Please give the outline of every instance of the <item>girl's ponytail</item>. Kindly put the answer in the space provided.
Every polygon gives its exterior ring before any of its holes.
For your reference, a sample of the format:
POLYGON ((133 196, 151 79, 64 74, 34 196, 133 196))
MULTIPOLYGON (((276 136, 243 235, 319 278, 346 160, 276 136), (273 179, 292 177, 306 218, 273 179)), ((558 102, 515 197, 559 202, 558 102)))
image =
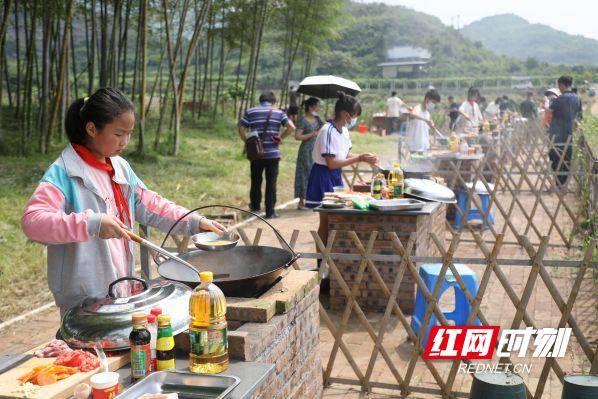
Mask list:
POLYGON ((83 145, 85 140, 86 134, 85 127, 86 123, 81 116, 81 110, 85 102, 85 98, 79 98, 72 103, 68 109, 65 119, 65 128, 67 136, 70 142, 74 144, 83 145))

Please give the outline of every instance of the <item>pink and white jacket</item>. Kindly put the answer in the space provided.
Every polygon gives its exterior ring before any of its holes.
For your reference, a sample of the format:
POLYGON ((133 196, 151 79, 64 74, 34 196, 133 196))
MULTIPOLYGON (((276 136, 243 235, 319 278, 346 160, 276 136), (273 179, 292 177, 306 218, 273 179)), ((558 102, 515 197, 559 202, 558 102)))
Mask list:
MULTIPOLYGON (((92 167, 86 164, 69 144, 54 163, 47 170, 25 208, 21 221, 22 230, 30 239, 47 245, 47 270, 49 287, 62 314, 68 309, 81 303, 86 297, 104 295, 110 283, 120 277, 133 275, 134 260, 132 255, 135 244, 128 240, 105 240, 98 237, 102 213, 110 214, 114 198, 106 197, 106 190, 101 189, 105 182, 98 181, 99 175, 92 167)), ((132 221, 167 231, 179 217, 187 213, 187 209, 179 206, 148 189, 134 172, 126 160, 120 157, 111 157, 115 172, 113 180, 120 185, 129 206, 132 221)), ((194 213, 178 224, 173 234, 193 235, 199 232, 200 215, 194 213)))

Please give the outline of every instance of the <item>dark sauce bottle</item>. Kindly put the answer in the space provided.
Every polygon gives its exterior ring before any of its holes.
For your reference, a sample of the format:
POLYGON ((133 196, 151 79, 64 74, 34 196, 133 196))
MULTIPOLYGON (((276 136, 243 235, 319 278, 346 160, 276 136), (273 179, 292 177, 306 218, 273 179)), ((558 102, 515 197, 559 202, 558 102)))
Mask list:
POLYGON ((137 313, 132 315, 132 319, 133 329, 130 334, 129 337, 131 348, 131 379, 134 381, 146 377, 151 372, 151 354, 150 343, 151 337, 149 332, 147 329, 147 317, 145 314, 137 313))

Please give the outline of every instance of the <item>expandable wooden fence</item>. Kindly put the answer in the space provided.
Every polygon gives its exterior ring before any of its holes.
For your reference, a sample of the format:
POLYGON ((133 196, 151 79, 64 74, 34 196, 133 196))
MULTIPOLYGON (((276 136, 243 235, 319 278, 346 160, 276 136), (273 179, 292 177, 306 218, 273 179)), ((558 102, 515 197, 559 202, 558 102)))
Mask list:
MULTIPOLYGON (((414 256, 415 233, 403 241, 393 231, 372 231, 366 234, 347 231, 353 250, 337 254, 332 250, 337 239, 337 231, 331 230, 325 243, 315 231, 303 232, 295 230, 286 239, 301 256, 301 267, 315 267, 315 259, 321 259, 320 280, 326 272, 340 287, 347 304, 341 312, 328 310, 324 298, 319 306, 324 337, 331 337, 327 342, 321 341, 325 383, 353 384, 367 390, 382 388, 400 391, 404 395, 424 393, 445 397, 467 397, 472 375, 459 373, 459 366, 470 361, 433 361, 422 359, 422 334, 417 335, 410 325, 410 317, 399 308, 398 298, 401 281, 409 276, 427 301, 422 330, 435 315, 440 325, 451 325, 442 312, 441 282, 450 275, 465 295, 470 306, 468 325, 478 318, 483 325, 499 325, 504 328, 571 328, 572 336, 566 358, 523 359, 536 365, 532 374, 522 374, 529 398, 560 397, 560 387, 566 374, 573 372, 598 373, 598 333, 596 329, 596 276, 598 264, 595 260, 596 242, 587 236, 578 239, 577 232, 583 234, 581 223, 591 212, 579 191, 593 192, 596 180, 595 160, 581 138, 558 144, 534 127, 520 125, 502 135, 486 148, 486 157, 465 167, 460 159, 446 162, 436 172, 468 195, 465 210, 451 203, 452 212, 464 214, 473 207, 479 209, 487 228, 482 231, 469 222, 456 227, 447 219, 447 236, 429 235, 439 256, 414 256), (356 299, 366 278, 368 284, 377 284, 387 302, 383 315, 365 311, 356 299), (434 286, 427 286, 418 272, 422 263, 441 263, 439 278, 434 286), (477 292, 470 292, 455 264, 466 264, 475 270, 479 280, 477 292), (336 264, 344 260, 358 261, 357 273, 349 279, 336 264), (383 237, 392 242, 392 250, 382 254, 374 253, 375 243, 383 237), (392 278, 382 277, 381 262, 395 262, 392 278), (481 191, 488 192, 490 204, 486 211, 482 209, 481 191), (570 148, 574 153, 567 171, 560 172, 570 148), (555 181, 563 172, 570 177, 564 185, 558 185, 555 181), (549 252, 549 248, 564 248, 567 253, 549 252), (357 333, 362 341, 355 343, 348 338, 357 333), (489 224, 490 210, 495 212, 494 225, 489 224), (518 245, 518 251, 505 250, 508 245, 518 245)), ((239 228, 244 245, 258 245, 266 240, 261 228, 254 230, 239 228)), ((342 175, 349 186, 360 180, 368 180, 371 172, 353 168, 342 175)), ((188 241, 175 239, 180 251, 186 250, 188 241)), ((522 362, 517 358, 500 358, 501 363, 522 362)))
MULTIPOLYGON (((433 170, 431 175, 442 178, 458 195, 460 191, 467 197, 464 210, 455 204, 449 206, 448 214, 460 214, 463 220, 471 208, 479 210, 483 224, 488 228, 481 233, 487 243, 494 243, 499 233, 505 236, 504 245, 521 245, 516 237, 520 235, 528 236, 533 244, 538 244, 543 236, 549 236, 549 247, 578 248, 583 242, 575 237, 582 231, 581 222, 589 217, 589 210, 593 205, 598 174, 596 161, 581 132, 574 139, 570 137, 565 143, 557 143, 534 123, 520 123, 504 131, 500 137, 492 138, 489 134, 482 146, 486 155, 478 161, 458 159, 429 160, 428 168, 433 170), (484 211, 480 194, 489 196, 489 205, 484 211), (556 183, 559 177, 568 178, 564 184, 556 183), (494 213, 494 224, 490 223, 489 214, 494 213)), ((343 171, 343 179, 350 188, 360 181, 369 181, 372 171, 355 165, 343 171)), ((478 225, 465 222, 456 227, 448 220, 446 228, 468 234, 462 239, 472 241, 470 234, 478 225)))
MULTIPOLYGON (((500 233, 492 245, 486 244, 479 233, 472 232, 481 257, 460 258, 455 256, 461 241, 460 232, 454 233, 448 245, 443 238, 432 233, 431 238, 442 256, 436 257, 411 256, 415 238, 413 233, 407 242, 402 242, 394 232, 385 232, 393 242, 394 255, 374 255, 372 251, 381 234, 374 230, 367 238, 354 232, 348 233, 358 254, 331 253, 338 232, 331 230, 326 245, 315 231, 310 231, 311 236, 319 252, 299 252, 303 259, 322 259, 320 274, 329 269, 330 277, 338 282, 347 301, 344 311, 337 314, 326 309, 324 303, 320 304, 321 320, 334 339, 328 359, 324 359, 324 378, 327 383, 359 384, 365 391, 377 387, 400 390, 404 396, 412 392, 437 393, 441 397, 462 396, 468 394, 455 387, 460 361, 445 363, 421 359, 423 334, 417 335, 411 327, 409 317, 400 309, 397 298, 399 287, 404 276, 409 273, 428 302, 422 327, 423 332, 433 313, 441 325, 450 325, 441 308, 440 287, 447 274, 452 274, 472 307, 467 319, 469 325, 477 318, 485 325, 501 325, 507 328, 571 328, 574 339, 568 349, 583 357, 580 363, 589 365, 582 371, 577 366, 561 366, 560 359, 552 358, 543 359, 541 371, 533 376, 533 385, 525 381, 529 398, 541 398, 551 372, 561 381, 566 374, 575 371, 598 373, 597 336, 587 336, 587 325, 595 322, 595 314, 578 321, 572 314, 584 281, 594 284, 590 270, 596 271, 598 263, 591 260, 597 242, 593 241, 580 253, 581 258, 577 260, 546 259, 549 238, 544 235, 536 247, 523 234, 516 237, 528 256, 516 259, 501 257, 504 236, 500 233), (388 301, 382 319, 363 310, 356 299, 366 271, 371 275, 388 301), (561 314, 554 325, 543 325, 532 317, 528 310, 535 290, 541 282, 549 294, 543 307, 556 307, 561 314), (344 339, 349 323, 356 322, 368 334, 372 348, 368 362, 355 356, 351 347, 344 339), (498 296, 497 287, 502 289, 508 298, 514 315, 507 320, 507 304, 502 304, 501 319, 489 318, 481 308, 482 300, 488 296, 498 296), (388 334, 408 337, 412 347, 408 362, 401 362, 383 343, 388 334), (477 293, 469 292, 455 265, 460 263, 483 266, 483 271, 478 268, 479 286, 477 293), (427 287, 417 269, 423 263, 442 263, 438 280, 434 287, 427 287), (346 282, 347 277, 337 266, 337 261, 348 259, 359 260, 359 268, 356 281, 351 284, 346 282), (568 292, 561 292, 550 272, 558 268, 568 270, 573 282, 568 292), (505 269, 511 267, 526 268, 527 274, 523 289, 515 289, 505 269), (378 261, 397 261, 395 281, 384 279, 376 266, 378 261), (347 361, 354 375, 350 378, 334 376, 333 369, 339 358, 339 350, 347 361), (415 383, 423 371, 430 374, 437 385, 437 390, 415 383), (373 374, 387 368, 394 378, 394 383, 376 381, 373 374), (389 324, 394 317, 401 327, 389 330, 389 324), (492 292, 488 291, 491 278, 497 279, 492 292), (371 319, 376 319, 377 328, 371 319)), ((262 239, 262 231, 259 227, 252 238, 243 228, 239 230, 245 245, 258 245, 262 239)), ((287 239, 295 249, 300 232, 295 229, 287 239)), ((512 363, 514 359, 504 358, 501 362, 512 363)), ((462 388, 467 382, 459 381, 458 386, 462 388)), ((593 293, 591 299, 596 306, 596 297, 593 293)))

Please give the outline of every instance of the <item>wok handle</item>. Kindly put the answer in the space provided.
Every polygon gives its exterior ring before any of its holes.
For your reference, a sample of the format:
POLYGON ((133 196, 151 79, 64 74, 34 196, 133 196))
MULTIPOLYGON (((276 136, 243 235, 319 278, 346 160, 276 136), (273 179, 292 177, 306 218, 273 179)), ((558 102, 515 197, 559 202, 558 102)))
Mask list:
POLYGON ((116 298, 115 294, 113 292, 114 285, 119 283, 123 281, 131 280, 139 282, 142 284, 144 291, 148 290, 148 286, 146 282, 146 281, 143 280, 135 277, 130 276, 126 276, 118 279, 109 284, 108 290, 108 294, 110 298, 116 298))
POLYGON ((127 234, 131 240, 132 240, 140 244, 143 244, 144 239, 138 235, 131 231, 127 230, 127 234))

